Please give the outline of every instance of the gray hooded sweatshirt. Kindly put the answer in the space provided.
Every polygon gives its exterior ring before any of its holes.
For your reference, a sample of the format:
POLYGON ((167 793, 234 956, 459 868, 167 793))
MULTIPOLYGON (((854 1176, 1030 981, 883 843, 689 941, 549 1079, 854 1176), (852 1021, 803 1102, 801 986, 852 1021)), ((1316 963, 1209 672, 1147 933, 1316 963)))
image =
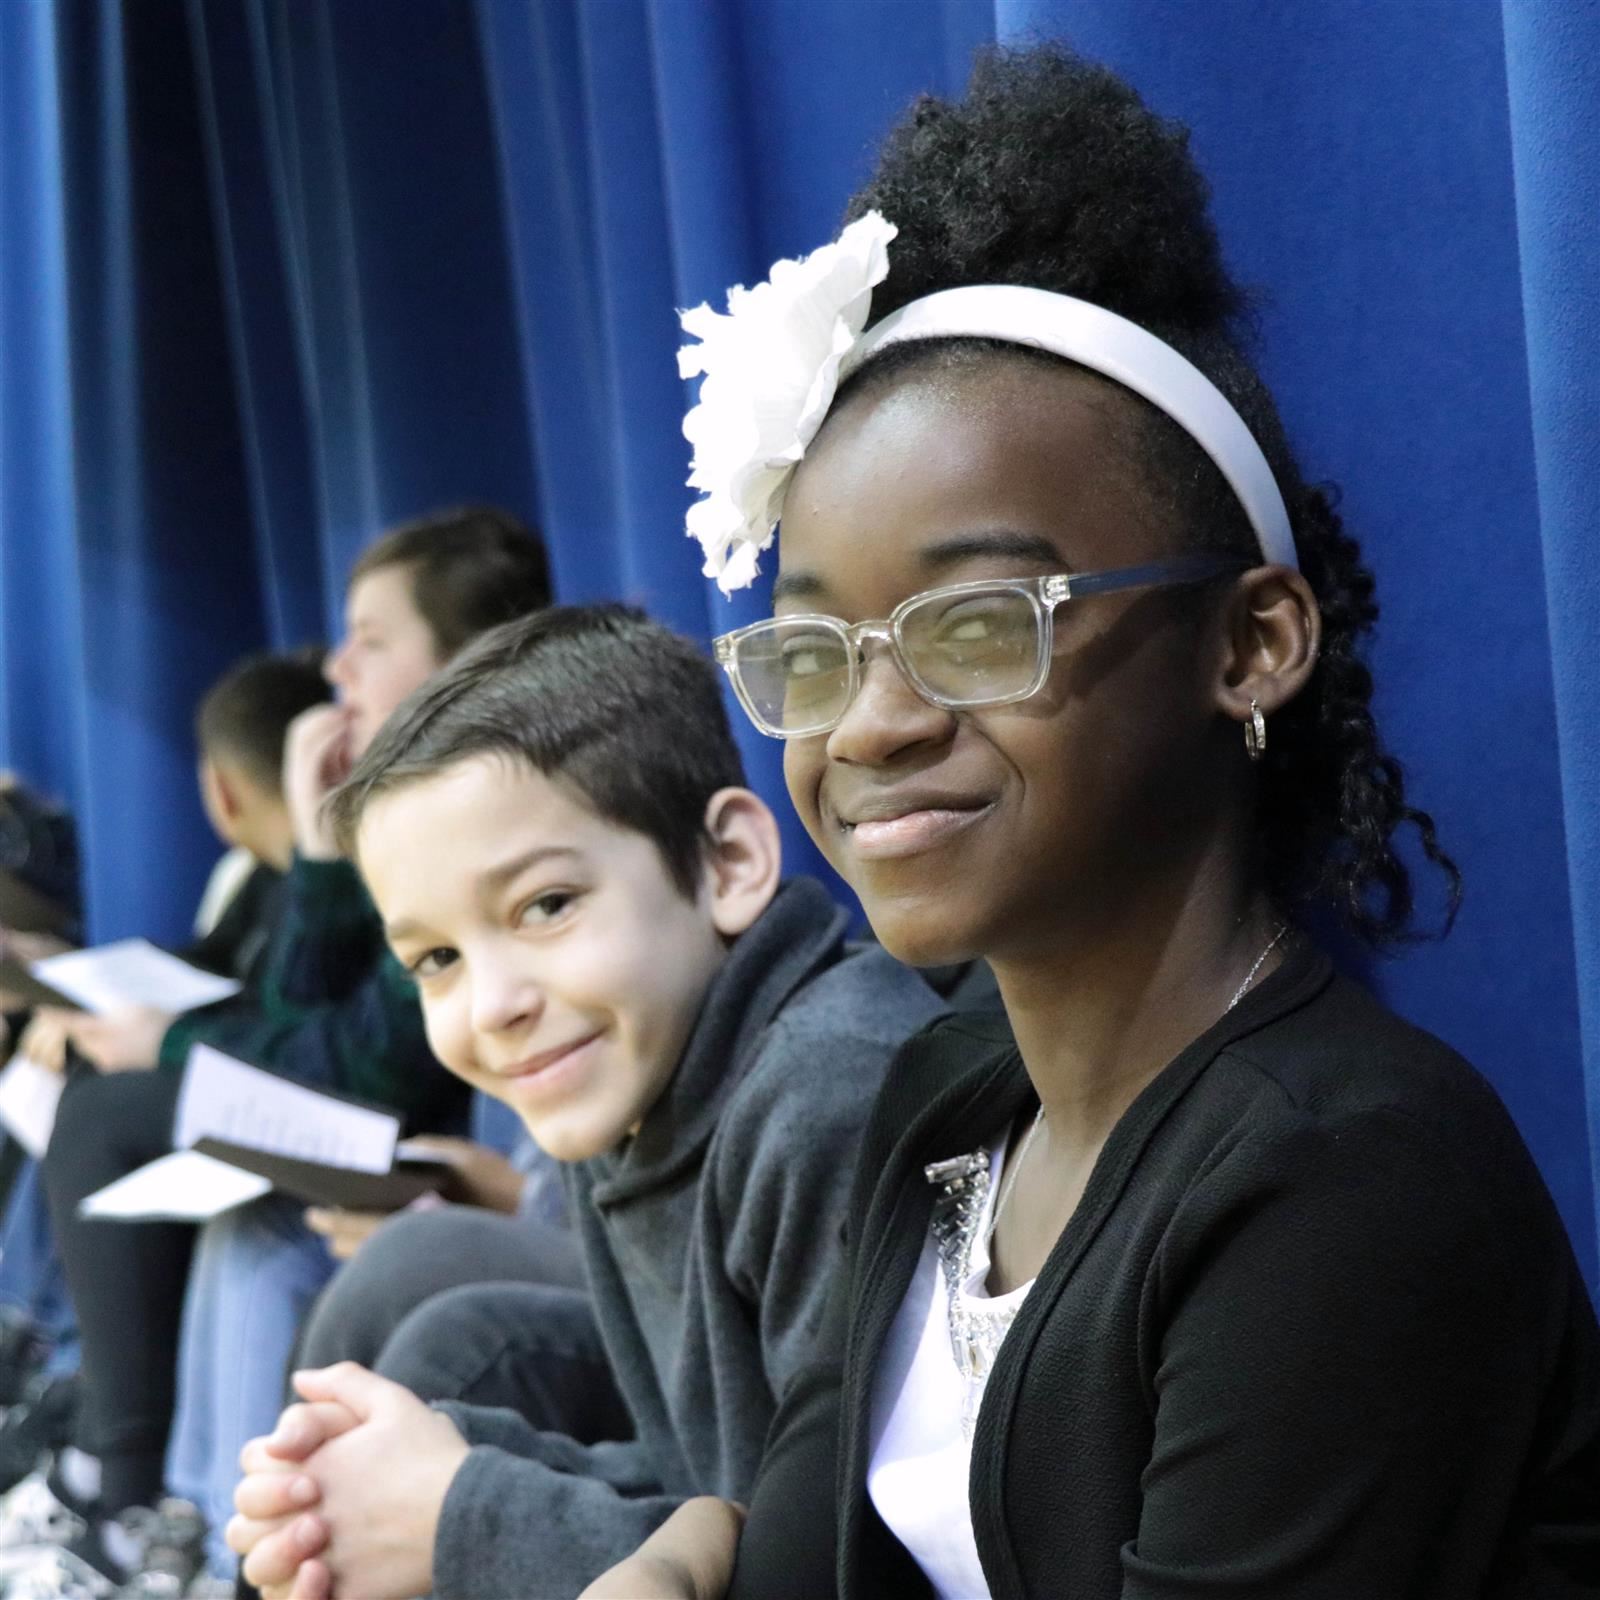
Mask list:
POLYGON ((858 1140, 889 1061, 901 1043, 944 1009, 924 980, 876 948, 845 945, 846 919, 819 884, 801 878, 785 884, 761 919, 739 939, 710 987, 688 1045, 667 1091, 626 1146, 568 1169, 569 1198, 605 1348, 636 1427, 634 1441, 587 1446, 535 1428, 511 1411, 442 1404, 472 1447, 447 1494, 435 1543, 435 1584, 441 1600, 565 1600, 630 1552, 684 1499, 700 1494, 747 1498, 777 1402, 795 1371, 815 1359, 814 1336, 835 1264, 858 1140))

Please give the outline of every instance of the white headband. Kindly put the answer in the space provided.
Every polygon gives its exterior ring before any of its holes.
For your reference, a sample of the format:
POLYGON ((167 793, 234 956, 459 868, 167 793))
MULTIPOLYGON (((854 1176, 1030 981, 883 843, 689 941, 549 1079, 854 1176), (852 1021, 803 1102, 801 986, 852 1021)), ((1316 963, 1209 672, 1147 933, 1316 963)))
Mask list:
POLYGON ((771 543, 789 478, 824 419, 839 382, 892 343, 947 337, 992 338, 1049 351, 1111 378, 1168 414, 1203 448, 1235 491, 1269 564, 1298 567, 1288 515, 1274 476, 1254 436, 1222 393, 1185 357, 1143 328, 1099 306, 1037 288, 983 284, 938 292, 908 304, 862 335, 873 288, 887 275, 887 246, 897 230, 876 212, 867 213, 827 246, 798 261, 779 261, 765 284, 731 291, 726 317, 703 306, 682 314, 683 328, 703 341, 679 352, 680 375, 705 374, 698 403, 685 418, 684 431, 696 448, 689 483, 706 496, 689 510, 688 531, 706 550, 705 570, 727 594, 754 579, 757 552, 771 543))
POLYGON ((1085 301, 1032 287, 983 285, 941 291, 905 305, 858 339, 840 365, 840 382, 877 352, 896 343, 942 337, 984 337, 1039 348, 1101 373, 1145 398, 1190 434, 1220 470, 1245 510, 1267 563, 1298 567, 1286 506, 1263 452, 1236 410, 1204 374, 1170 345, 1123 317, 1085 301))

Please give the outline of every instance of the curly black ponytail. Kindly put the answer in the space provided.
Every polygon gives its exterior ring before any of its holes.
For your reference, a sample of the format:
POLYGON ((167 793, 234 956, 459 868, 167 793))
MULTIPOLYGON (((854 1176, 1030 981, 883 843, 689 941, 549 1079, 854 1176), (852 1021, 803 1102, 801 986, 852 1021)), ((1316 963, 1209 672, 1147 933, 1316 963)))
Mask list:
MULTIPOLYGON (((1138 323, 1179 349, 1223 391, 1258 439, 1283 490, 1302 568, 1323 612, 1323 651, 1305 691, 1275 716, 1260 773, 1259 816, 1268 886, 1283 906, 1323 902, 1362 940, 1377 948, 1413 937, 1414 889, 1394 836, 1407 823, 1417 828, 1424 854, 1447 878, 1450 918, 1460 897, 1460 872, 1439 846, 1431 816, 1407 804, 1401 767, 1381 743, 1371 709, 1372 679, 1361 653, 1378 615, 1373 580, 1328 491, 1305 485, 1286 440, 1275 404, 1245 353, 1251 341, 1250 301, 1227 271, 1210 213, 1208 185, 1191 158, 1186 129, 1153 114, 1124 81, 1057 44, 1016 51, 993 49, 980 54, 967 94, 957 103, 923 96, 888 138, 875 177, 849 202, 847 221, 876 208, 898 227, 887 279, 873 297, 874 320, 925 294, 970 283, 1025 284, 1093 301, 1138 323)), ((1200 544, 1247 555, 1259 548, 1237 500, 1210 458, 1165 414, 1129 396, 1140 417, 1136 446, 1149 481, 1200 544)), ((920 362, 970 359, 974 340, 895 346, 851 380, 865 386, 920 362)), ((1013 346, 992 346, 1014 359, 1047 359, 1013 346)))
POLYGON ((1358 542, 1345 533, 1329 490, 1304 488, 1290 508, 1303 572, 1320 602, 1324 632, 1319 662, 1304 691, 1277 715, 1261 771, 1260 811, 1269 884, 1285 903, 1315 899, 1329 904, 1352 931, 1374 947, 1408 938, 1415 904, 1410 873, 1394 847, 1394 835, 1404 824, 1415 825, 1425 857, 1442 871, 1448 884, 1447 928, 1460 899, 1461 872, 1440 847, 1431 815, 1407 804, 1401 765, 1381 744, 1371 707, 1373 680, 1359 648, 1379 616, 1372 574, 1362 562, 1358 542))

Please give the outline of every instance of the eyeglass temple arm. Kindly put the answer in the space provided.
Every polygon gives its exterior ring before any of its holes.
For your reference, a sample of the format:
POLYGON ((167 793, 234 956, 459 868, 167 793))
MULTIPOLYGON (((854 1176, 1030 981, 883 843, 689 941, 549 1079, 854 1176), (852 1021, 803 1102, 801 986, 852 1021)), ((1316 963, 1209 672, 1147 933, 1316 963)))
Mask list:
POLYGON ((1218 555, 1198 554, 1133 567, 1069 576, 1070 596, 1075 597, 1117 591, 1141 586, 1195 582, 1244 571, 1256 564, 1245 558, 1218 555))

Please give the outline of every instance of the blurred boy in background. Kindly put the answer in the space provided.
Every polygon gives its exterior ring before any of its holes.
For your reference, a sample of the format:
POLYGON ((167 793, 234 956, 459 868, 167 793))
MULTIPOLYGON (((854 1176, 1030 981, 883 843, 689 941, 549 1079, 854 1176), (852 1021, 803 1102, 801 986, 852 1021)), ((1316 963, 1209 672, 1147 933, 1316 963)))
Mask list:
MULTIPOLYGON (((152 1222, 130 1226, 81 1220, 77 1210, 84 1197, 167 1151, 183 1062, 198 1041, 288 1077, 389 1105, 410 1128, 452 1131, 463 1123, 466 1096, 428 1051, 413 985, 384 950, 379 926, 354 870, 339 857, 321 817, 322 801, 399 701, 483 628, 543 605, 548 597, 545 556, 537 537, 502 511, 470 507, 425 518, 386 533, 357 560, 347 592, 347 636, 326 667, 339 704, 302 713, 287 738, 283 785, 295 843, 279 921, 255 983, 239 996, 172 1018, 131 1010, 73 1025, 73 1043, 96 1070, 70 1077, 42 1172, 81 1329, 83 1390, 73 1447, 61 1453, 50 1475, 20 1483, 0 1509, 0 1549, 46 1544, 25 1581, 44 1592, 120 1584, 173 1539, 147 1513, 161 1495, 176 1376, 175 1356, 194 1229, 152 1222)), ((271 1343, 253 1331, 249 1349, 271 1343)))
MULTIPOLYGON (((281 780, 284 741, 293 719, 330 696, 322 674, 320 649, 288 655, 255 655, 237 664, 204 696, 196 716, 200 788, 206 813, 221 841, 244 854, 250 865, 211 926, 179 954, 194 965, 250 983, 268 945, 294 843, 281 780)), ((0 1374, 0 1384, 13 1398, 0 1425, 0 1488, 8 1488, 32 1469, 41 1453, 63 1442, 71 1418, 79 1353, 76 1318, 64 1279, 36 1162, 21 1162, 0 1231, 0 1304, 18 1321, 4 1347, 8 1365, 0 1374)), ((43 1007, 24 1029, 19 1050, 55 1071, 63 1071, 70 1037, 89 1031, 94 1018, 43 1007)), ((36 936, 10 941, 33 957, 66 945, 36 936)))

